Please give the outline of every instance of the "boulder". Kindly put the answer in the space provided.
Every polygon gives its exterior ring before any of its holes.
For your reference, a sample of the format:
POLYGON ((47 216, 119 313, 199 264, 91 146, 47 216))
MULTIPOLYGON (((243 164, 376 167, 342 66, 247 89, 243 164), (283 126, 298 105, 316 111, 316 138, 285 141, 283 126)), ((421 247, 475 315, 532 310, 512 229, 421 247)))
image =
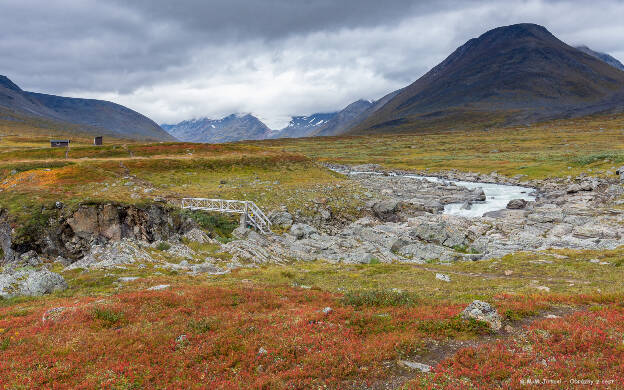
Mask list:
POLYGON ((528 202, 526 200, 522 199, 514 199, 509 201, 506 207, 508 209, 516 210, 519 209, 523 209, 527 206, 528 202))
POLYGON ((446 282, 450 282, 450 276, 445 274, 437 273, 436 272, 435 278, 442 281, 446 282))
POLYGON ((6 298, 10 298, 18 296, 37 296, 67 289, 67 284, 62 276, 45 269, 40 270, 21 270, 11 273, 0 274, 0 297, 6 298))
POLYGON ((269 214, 268 218, 273 224, 281 227, 285 229, 291 227, 293 223, 293 216, 286 211, 280 211, 269 214))
POLYGON ((385 221, 395 221, 399 218, 395 215, 398 210, 399 202, 395 200, 382 200, 375 203, 372 208, 375 214, 380 220, 385 221))
POLYGON ((582 191, 592 191, 594 188, 594 186, 592 182, 588 181, 585 181, 580 184, 580 186, 582 191))
POLYGON ((318 234, 317 230, 313 227, 309 225, 301 223, 297 223, 292 226, 290 230, 290 234, 294 236, 298 239, 301 239, 308 238, 314 234, 318 234))
POLYGON ((163 285, 159 285, 153 286, 147 289, 149 291, 156 291, 165 290, 170 288, 170 285, 166 284, 161 284, 163 285))
POLYGON ((153 262, 153 258, 134 240, 124 239, 118 242, 113 242, 103 245, 96 245, 91 248, 90 252, 81 259, 71 264, 67 269, 75 269, 79 268, 90 269, 97 269, 114 268, 138 262, 153 262))
POLYGON ((478 300, 475 300, 461 312, 461 317, 465 319, 472 319, 485 322, 489 324, 490 328, 494 331, 499 331, 502 326, 502 320, 496 309, 492 307, 489 303, 478 300))
POLYGON ((241 239, 246 239, 249 234, 252 230, 244 226, 240 226, 233 230, 232 235, 234 238, 241 239))
POLYGON ((41 261, 39 257, 35 251, 32 250, 25 253, 21 254, 19 258, 19 262, 24 265, 29 266, 35 267, 41 265, 41 261))
POLYGON ((577 184, 573 184, 567 187, 566 191, 569 194, 579 193, 578 192, 582 191, 582 189, 581 185, 577 184))
POLYGON ((205 244, 214 243, 214 240, 213 240, 203 231, 197 228, 194 228, 189 231, 183 235, 184 236, 182 237, 191 242, 197 242, 195 243, 205 244))
POLYGON ((408 361, 402 360, 398 360, 398 364, 409 369, 421 371, 421 372, 426 373, 430 372, 432 369, 432 367, 426 364, 421 363, 417 362, 408 361))
POLYGON ((478 188, 474 190, 473 191, 473 198, 471 198, 475 201, 484 201, 487 199, 484 191, 482 188, 478 188))
POLYGON ((444 222, 424 221, 412 229, 408 234, 411 238, 441 245, 451 248, 468 244, 467 238, 465 232, 455 226, 451 226, 444 222))

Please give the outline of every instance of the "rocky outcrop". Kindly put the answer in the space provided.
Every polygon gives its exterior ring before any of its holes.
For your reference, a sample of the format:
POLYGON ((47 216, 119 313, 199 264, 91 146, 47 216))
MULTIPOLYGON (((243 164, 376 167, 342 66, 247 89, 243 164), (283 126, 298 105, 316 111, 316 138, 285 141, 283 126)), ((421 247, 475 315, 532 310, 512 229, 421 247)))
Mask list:
POLYGON ((482 321, 487 323, 493 331, 497 331, 501 329, 502 325, 502 320, 496 309, 492 307, 489 303, 478 300, 475 300, 467 307, 461 312, 461 317, 465 319, 473 319, 478 321, 482 321))
POLYGON ((93 246, 90 249, 82 258, 68 266, 67 269, 88 268, 103 269, 110 268, 114 268, 137 262, 153 262, 152 258, 141 245, 133 240, 127 239, 122 240, 93 246))
POLYGON ((28 237, 21 237, 18 246, 12 236, 14 232, 9 230, 8 217, 0 225, 0 239, 5 257, 5 262, 15 261, 17 254, 33 250, 41 255, 52 258, 60 256, 72 262, 85 256, 95 246, 127 239, 151 242, 168 239, 188 232, 195 227, 195 222, 165 205, 156 203, 144 206, 127 205, 107 203, 109 204, 84 204, 73 210, 60 209, 55 217, 51 217, 47 224, 28 237))
POLYGON ((0 297, 5 298, 10 298, 18 296, 38 296, 56 291, 61 291, 66 289, 67 285, 63 277, 46 269, 39 270, 29 269, 20 269, 20 270, 0 274, 0 297))
POLYGON ((268 215, 269 220, 274 224, 284 229, 290 228, 293 224, 293 217, 288 211, 283 210, 281 211, 277 211, 273 212, 268 215))
MULTIPOLYGON (((261 263, 294 259, 350 263, 387 262, 412 262, 474 260, 496 258, 519 251, 543 251, 560 248, 583 249, 613 249, 624 245, 624 211, 614 207, 624 196, 624 188, 613 179, 582 176, 574 179, 553 179, 523 183, 537 188, 532 201, 517 199, 499 205, 501 209, 487 213, 481 217, 467 217, 443 214, 445 204, 449 202, 471 202, 474 206, 484 197, 483 192, 468 189, 443 180, 433 183, 416 178, 399 176, 399 172, 385 172, 378 166, 358 167, 370 173, 349 175, 372 194, 362 213, 368 216, 351 223, 329 229, 323 225, 313 227, 303 224, 295 217, 295 223, 288 233, 259 238, 252 232, 241 234, 237 243, 232 245, 242 261, 253 261, 254 255, 261 263), (573 183, 578 185, 572 192, 566 191, 573 183), (380 196, 375 199, 372 192, 380 196)), ((501 184, 519 184, 523 177, 507 178, 496 174, 484 175, 454 172, 447 172, 455 179, 462 181, 470 179, 492 181, 501 184)))
POLYGON ((15 260, 16 254, 12 247, 12 229, 10 225, 8 216, 6 210, 0 210, 0 264, 11 262, 15 260))

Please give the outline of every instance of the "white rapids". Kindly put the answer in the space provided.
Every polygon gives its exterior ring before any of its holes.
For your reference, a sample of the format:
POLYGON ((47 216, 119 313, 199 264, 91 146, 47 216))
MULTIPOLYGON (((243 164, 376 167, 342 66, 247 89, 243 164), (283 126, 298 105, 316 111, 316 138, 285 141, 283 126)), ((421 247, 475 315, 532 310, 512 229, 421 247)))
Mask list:
MULTIPOLYGON (((447 204, 444 210, 444 214, 475 218, 480 217, 489 212, 505 209, 509 201, 516 199, 523 199, 527 201, 535 201, 534 188, 519 186, 480 182, 456 181, 430 176, 406 175, 399 176, 438 183, 450 183, 473 190, 479 188, 483 189, 487 199, 483 202, 474 202, 469 210, 462 208, 463 204, 457 203, 447 204)), ((360 174, 383 175, 383 173, 375 172, 361 172, 353 171, 348 173, 354 175, 360 174)))

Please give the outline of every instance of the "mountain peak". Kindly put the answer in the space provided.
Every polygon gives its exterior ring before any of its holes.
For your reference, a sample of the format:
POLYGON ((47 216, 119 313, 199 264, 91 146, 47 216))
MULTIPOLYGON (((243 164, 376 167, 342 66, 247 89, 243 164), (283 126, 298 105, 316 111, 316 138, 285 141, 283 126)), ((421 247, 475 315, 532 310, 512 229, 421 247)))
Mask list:
POLYGON ((466 42, 442 62, 415 82, 402 90, 382 107, 356 126, 349 132, 360 133, 395 131, 414 131, 434 126, 447 127, 470 126, 486 119, 493 122, 509 124, 530 122, 552 118, 585 114, 600 110, 621 109, 617 102, 624 93, 624 73, 564 43, 540 25, 524 23, 496 28, 466 42))
POLYGON ((479 39, 488 39, 494 37, 500 39, 508 39, 513 40, 523 38, 556 38, 543 26, 537 24, 527 23, 523 23, 519 24, 516 24, 495 28, 486 32, 479 37, 479 39))
POLYGON ((3 75, 0 75, 0 86, 13 90, 13 91, 22 92, 21 88, 14 83, 7 77, 3 75))

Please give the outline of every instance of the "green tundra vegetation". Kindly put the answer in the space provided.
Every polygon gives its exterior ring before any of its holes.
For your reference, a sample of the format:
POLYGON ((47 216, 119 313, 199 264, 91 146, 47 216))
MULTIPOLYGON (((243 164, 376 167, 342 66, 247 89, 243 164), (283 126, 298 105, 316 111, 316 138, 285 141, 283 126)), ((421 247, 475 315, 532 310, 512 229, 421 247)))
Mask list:
MULTIPOLYGON (((69 289, 42 297, 0 299, 0 387, 5 388, 255 388, 277 389, 296 388, 472 388, 470 382, 489 388, 510 387, 533 376, 613 380, 622 385, 624 303, 624 248, 600 251, 562 250, 539 253, 515 253, 499 259, 443 264, 382 264, 352 265, 302 261, 240 269, 221 275, 191 275, 148 263, 103 271, 65 270, 57 262, 49 265, 67 279, 69 289), (482 322, 462 320, 458 314, 475 298, 492 302, 509 327, 495 335, 482 322), (396 364, 405 359, 435 365, 434 373, 424 374, 396 364), (154 285, 170 285, 169 290, 147 291, 154 285), (437 272, 450 275, 450 283, 435 278, 437 272), (121 276, 134 276, 138 279, 120 284, 121 276)), ((48 138, 35 133, 0 138, 0 208, 7 211, 18 236, 25 237, 44 227, 57 211, 53 204, 60 200, 70 209, 83 202, 114 202, 140 204, 159 198, 175 206, 186 196, 250 199, 267 211, 285 205, 306 214, 315 203, 325 203, 349 220, 357 218, 364 188, 321 166, 324 161, 348 164, 377 163, 390 168, 437 171, 453 169, 534 178, 613 174, 613 167, 624 164, 624 116, 606 116, 469 132, 441 131, 413 134, 273 140, 217 145, 178 143, 138 143, 115 139, 100 147, 90 146, 88 138, 76 139, 69 151, 49 148, 48 138)), ((235 222, 212 215, 196 216, 200 226, 226 239, 235 222)), ((191 244, 199 263, 202 257, 227 258, 217 244, 191 244)), ((170 256, 164 244, 147 249, 154 258, 170 256)), ((183 260, 167 257, 171 263, 183 260)))

